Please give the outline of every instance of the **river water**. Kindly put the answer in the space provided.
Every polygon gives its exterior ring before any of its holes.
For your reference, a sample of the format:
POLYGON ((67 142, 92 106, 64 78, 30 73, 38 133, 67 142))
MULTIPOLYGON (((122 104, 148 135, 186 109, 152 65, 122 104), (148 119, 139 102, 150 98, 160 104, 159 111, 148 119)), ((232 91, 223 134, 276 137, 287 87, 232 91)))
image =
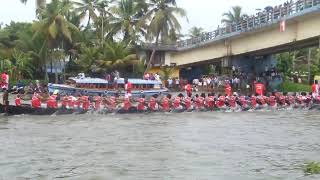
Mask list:
POLYGON ((32 116, 0 117, 0 180, 25 179, 88 179, 101 180, 110 179, 114 180, 151 179, 167 180, 171 179, 192 180, 207 180, 211 179, 226 180, 267 180, 320 179, 320 176, 305 176, 301 167, 308 161, 320 161, 320 112, 290 111, 274 112, 208 113, 154 114, 128 115, 79 115, 57 116, 32 116))

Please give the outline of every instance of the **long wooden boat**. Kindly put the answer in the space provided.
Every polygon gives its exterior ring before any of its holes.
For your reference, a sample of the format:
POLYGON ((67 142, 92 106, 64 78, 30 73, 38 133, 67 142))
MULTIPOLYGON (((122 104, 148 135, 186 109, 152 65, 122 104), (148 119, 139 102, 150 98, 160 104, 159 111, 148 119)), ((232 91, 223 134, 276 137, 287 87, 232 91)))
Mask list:
MULTIPOLYGON (((83 78, 74 77, 67 80, 66 84, 53 84, 49 83, 48 86, 49 93, 53 93, 57 91, 62 94, 70 94, 74 95, 78 94, 99 95, 116 95, 114 94, 125 95, 124 85, 125 87, 124 79, 119 79, 115 82, 110 82, 106 80, 98 78, 91 78, 87 77, 83 78)), ((166 94, 169 90, 163 86, 161 82, 153 80, 131 79, 127 80, 133 84, 132 95, 135 96, 139 96, 143 94, 147 96, 151 96, 157 94, 166 94)))
MULTIPOLYGON (((94 112, 94 110, 90 109, 91 110, 75 109, 70 109, 60 108, 56 109, 48 108, 41 108, 35 109, 33 108, 29 105, 17 106, 9 105, 7 110, 6 110, 4 105, 0 104, 0 114, 5 114, 10 116, 15 115, 20 115, 24 114, 33 115, 51 115, 55 114, 56 115, 81 114, 85 114, 89 112, 94 112)), ((113 113, 122 114, 143 113, 147 113, 158 112, 156 111, 149 111, 151 110, 143 111, 138 111, 136 107, 132 107, 128 110, 125 110, 121 109, 114 111, 106 111, 108 110, 97 111, 97 113, 104 114, 113 113)), ((230 112, 226 109, 223 109, 215 108, 212 110, 205 109, 199 110, 183 110, 185 109, 177 110, 172 110, 169 112, 175 113, 199 111, 225 111, 230 112)), ((311 108, 309 108, 309 110, 320 111, 320 104, 313 104, 311 108)), ((250 109, 243 109, 239 111, 247 111, 250 109)))

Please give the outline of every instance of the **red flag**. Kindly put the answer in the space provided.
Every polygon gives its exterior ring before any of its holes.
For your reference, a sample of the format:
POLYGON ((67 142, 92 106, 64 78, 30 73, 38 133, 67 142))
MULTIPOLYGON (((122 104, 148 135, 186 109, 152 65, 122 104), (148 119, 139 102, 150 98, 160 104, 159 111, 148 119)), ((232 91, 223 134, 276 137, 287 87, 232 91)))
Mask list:
POLYGON ((285 32, 286 26, 286 21, 285 20, 281 20, 280 23, 280 32, 285 32))

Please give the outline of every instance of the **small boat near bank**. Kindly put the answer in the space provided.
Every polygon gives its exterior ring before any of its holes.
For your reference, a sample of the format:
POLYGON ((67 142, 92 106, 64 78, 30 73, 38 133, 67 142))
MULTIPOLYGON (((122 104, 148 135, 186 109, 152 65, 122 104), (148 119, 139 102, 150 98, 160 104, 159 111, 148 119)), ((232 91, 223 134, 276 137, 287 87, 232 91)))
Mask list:
MULTIPOLYGON (((125 95, 125 81, 123 77, 119 79, 114 82, 110 82, 104 79, 99 78, 81 77, 77 77, 73 77, 68 79, 65 84, 53 84, 49 83, 48 86, 49 93, 53 93, 57 91, 61 94, 69 94, 73 95, 77 94, 100 95, 107 95, 109 96, 117 94, 120 95, 125 95)), ((132 85, 132 96, 139 96, 143 94, 149 96, 162 94, 166 94, 169 90, 163 86, 162 82, 154 80, 132 79, 127 79, 132 85)))

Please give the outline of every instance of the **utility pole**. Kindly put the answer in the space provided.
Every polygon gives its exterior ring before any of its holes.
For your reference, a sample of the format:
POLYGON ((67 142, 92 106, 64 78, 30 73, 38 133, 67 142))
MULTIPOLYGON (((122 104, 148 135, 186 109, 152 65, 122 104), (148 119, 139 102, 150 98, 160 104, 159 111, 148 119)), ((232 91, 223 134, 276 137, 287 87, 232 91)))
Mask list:
POLYGON ((294 49, 293 55, 292 66, 292 70, 295 75, 295 64, 296 56, 296 52, 294 49))

